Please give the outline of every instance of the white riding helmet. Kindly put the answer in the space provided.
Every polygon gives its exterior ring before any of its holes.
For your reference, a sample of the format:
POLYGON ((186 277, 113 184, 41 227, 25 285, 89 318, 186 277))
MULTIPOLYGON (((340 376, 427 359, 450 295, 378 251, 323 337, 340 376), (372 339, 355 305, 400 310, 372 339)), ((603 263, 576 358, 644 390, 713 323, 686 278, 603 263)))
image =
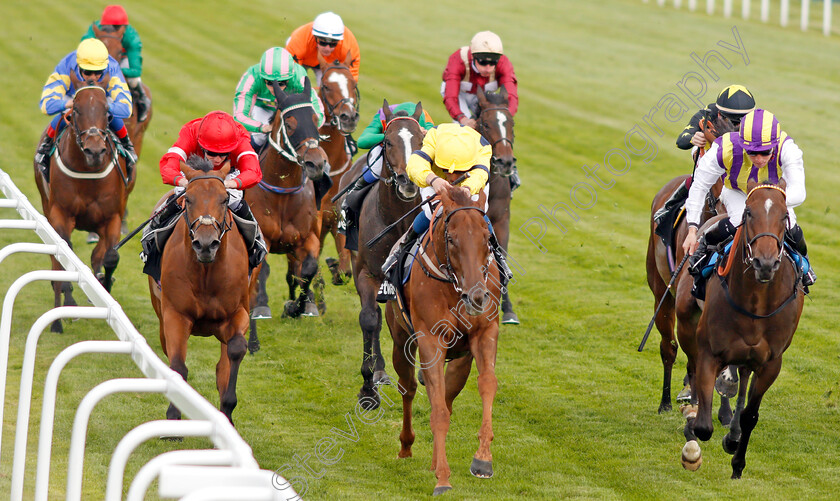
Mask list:
POLYGON ((470 45, 470 52, 473 54, 483 53, 488 54, 503 54, 503 49, 502 42, 499 36, 492 32, 488 31, 483 31, 476 34, 472 39, 470 45))
POLYGON ((340 16, 332 12, 326 12, 317 16, 314 21, 312 29, 312 32, 315 37, 339 40, 343 40, 345 27, 340 16))

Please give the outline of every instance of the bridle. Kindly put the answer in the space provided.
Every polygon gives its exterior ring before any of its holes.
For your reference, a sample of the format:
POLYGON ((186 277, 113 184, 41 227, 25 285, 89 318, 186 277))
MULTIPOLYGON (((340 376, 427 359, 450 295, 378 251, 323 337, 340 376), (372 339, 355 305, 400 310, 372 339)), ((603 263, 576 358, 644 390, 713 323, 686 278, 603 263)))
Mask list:
MULTIPOLYGON (((93 126, 88 128, 83 131, 79 129, 77 117, 78 113, 74 101, 74 105, 71 112, 72 118, 71 122, 75 135, 76 142, 80 150, 84 151, 83 138, 88 135, 94 135, 102 138, 112 151, 113 145, 111 141, 110 135, 107 130, 93 126)), ((107 97, 107 92, 101 87, 94 85, 88 85, 77 90, 74 96, 78 96, 83 90, 92 89, 97 89, 103 92, 107 97)))
MULTIPOLYGON (((403 196, 398 188, 398 184, 396 180, 397 174, 389 161, 386 153, 387 143, 384 143, 380 153, 382 157, 383 164, 388 170, 389 176, 383 180, 387 186, 393 186, 397 195, 400 200, 407 202, 416 198, 417 194, 413 197, 408 199, 403 196)), ((390 126, 398 120, 408 120, 417 125, 418 130, 422 130, 422 128, 417 120, 412 116, 396 116, 391 118, 385 125, 383 131, 386 136, 390 126)))
MULTIPOLYGON (((776 240, 779 251, 776 259, 780 260, 784 250, 783 240, 776 233, 766 232, 759 233, 750 238, 748 233, 749 229, 748 223, 748 219, 752 217, 751 213, 745 209, 744 216, 744 223, 743 221, 745 236, 745 246, 744 261, 749 267, 754 260, 752 246, 759 238, 766 237, 770 237, 776 240)), ((784 190, 778 186, 767 184, 763 184, 755 187, 748 193, 747 200, 757 189, 774 189, 780 192, 786 199, 786 194, 784 190)))
POLYGON ((346 104, 353 108, 358 117, 358 113, 360 100, 360 93, 357 85, 354 89, 355 102, 353 99, 344 97, 340 100, 333 104, 326 98, 325 91, 326 87, 324 84, 327 73, 333 70, 350 70, 346 66, 341 64, 328 67, 323 73, 321 80, 321 87, 319 91, 319 98, 324 105, 326 114, 331 118, 329 125, 336 127, 341 134, 345 136, 351 133, 342 129, 341 121, 335 111, 339 107, 346 104))
MULTIPOLYGON (((227 201, 231 195, 227 194, 223 218, 221 222, 211 215, 201 215, 190 221, 186 209, 184 212, 184 218, 188 225, 190 238, 194 243, 196 229, 201 226, 213 226, 219 234, 217 239, 221 240, 225 234, 231 229, 232 224, 228 217, 227 201)), ((194 177, 189 180, 187 189, 195 180, 212 179, 220 181, 224 186, 224 180, 219 177, 211 175, 204 175, 194 177)))
MULTIPOLYGON (((506 134, 491 143, 491 149, 495 149, 497 144, 507 142, 509 144, 512 151, 514 146, 513 129, 513 118, 508 108, 503 106, 496 106, 483 109, 479 112, 477 123, 478 131, 486 140, 490 141, 489 134, 491 129, 488 123, 484 118, 484 114, 490 111, 499 111, 505 113, 508 121, 510 122, 510 138, 506 134)), ((496 167, 498 162, 497 158, 494 155, 491 159, 491 166, 497 171, 496 167)), ((513 160, 515 165, 516 158, 514 156, 513 160)))
POLYGON ((311 102, 306 102, 295 104, 284 109, 278 108, 276 112, 280 114, 279 126, 274 136, 269 135, 268 140, 271 146, 282 156, 288 160, 302 167, 303 167, 305 155, 311 150, 319 148, 319 143, 318 139, 312 138, 306 138, 299 141, 296 146, 293 142, 294 137, 300 131, 296 131, 294 135, 289 136, 286 130, 285 123, 285 115, 292 111, 305 108, 311 108, 314 114, 314 109, 311 102), (298 149, 302 146, 304 147, 303 153, 298 153, 298 149))

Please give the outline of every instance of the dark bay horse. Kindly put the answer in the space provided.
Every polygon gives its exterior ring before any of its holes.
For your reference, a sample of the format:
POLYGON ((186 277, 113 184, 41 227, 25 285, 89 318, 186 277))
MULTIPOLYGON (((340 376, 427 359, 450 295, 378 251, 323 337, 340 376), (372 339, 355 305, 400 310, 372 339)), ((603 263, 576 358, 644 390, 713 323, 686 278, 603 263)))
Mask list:
MULTIPOLYGON (((318 197, 313 181, 319 179, 330 169, 326 154, 319 144, 317 117, 310 101, 310 84, 307 78, 304 91, 298 94, 287 94, 276 87, 277 111, 272 121, 272 130, 268 138, 269 145, 262 152, 260 160, 263 178, 259 184, 245 191, 245 196, 258 222, 270 253, 287 255, 288 267, 286 278, 289 289, 290 301, 284 306, 284 314, 293 317, 303 315, 316 317, 319 313, 313 301, 310 286, 318 271, 321 221, 316 205, 318 197), (295 292, 299 284, 301 291, 296 299, 295 292)), ((259 291, 256 295, 255 318, 267 318, 271 317, 266 290, 266 283, 270 272, 267 260, 263 264, 259 279, 259 291)), ((256 322, 251 322, 252 338, 256 339, 256 322)))
MULTIPOLYGON (((685 217, 681 217, 673 229, 674 243, 671 249, 667 248, 660 237, 655 233, 656 227, 652 216, 658 211, 681 184, 686 184, 691 176, 683 175, 670 180, 655 195, 651 208, 649 240, 646 258, 646 268, 648 285, 654 296, 654 311, 665 293, 673 272, 684 256, 682 245, 687 234, 688 227, 685 217)), ((677 340, 674 331, 677 308, 675 299, 680 293, 679 289, 682 285, 681 277, 688 274, 688 266, 683 266, 679 276, 655 319, 655 324, 661 336, 660 347, 660 355, 663 366, 663 382, 661 399, 658 410, 659 413, 671 411, 671 382, 673 365, 676 359, 678 348, 677 340)), ((719 202, 723 182, 718 181, 707 194, 701 224, 724 210, 723 204, 719 202)), ((721 117, 712 122, 705 121, 701 125, 708 141, 712 142, 722 134, 735 129, 727 119, 721 117)), ((692 284, 689 279, 682 304, 682 318, 699 317, 700 310, 690 293, 692 284)), ((724 425, 729 424, 732 414, 728 399, 722 397, 719 418, 724 425)))
MULTIPOLYGON (((120 229, 128 195, 134 186, 136 174, 127 177, 124 159, 118 156, 115 141, 108 127, 107 74, 98 81, 81 82, 71 72, 70 79, 75 92, 72 111, 65 116, 69 124, 58 138, 55 152, 50 161, 50 184, 43 178, 38 163, 34 164, 35 179, 41 196, 43 212, 57 233, 71 246, 70 237, 74 229, 97 232, 101 237, 91 254, 91 269, 109 293, 113 282, 113 275, 119 261, 119 254, 113 248, 120 238, 120 229)), ((61 306, 61 294, 64 293, 64 305, 76 305, 69 283, 53 283, 56 307, 61 306)), ((57 319, 51 326, 51 332, 63 332, 61 321, 57 319)), ((52 267, 55 271, 63 268, 53 256, 52 267)))
POLYGON ((476 204, 459 188, 451 188, 441 196, 441 213, 433 220, 429 236, 422 242, 426 258, 414 259, 410 278, 405 286, 406 309, 410 312, 410 325, 395 301, 388 301, 386 317, 394 341, 393 360, 403 398, 403 424, 401 432, 399 458, 410 457, 415 436, 412 424, 412 402, 416 391, 415 366, 422 369, 431 406, 430 423, 433 436, 432 469, 438 479, 433 494, 440 494, 451 489, 450 473, 445 444, 454 400, 466 384, 474 358, 478 371, 478 389, 483 405, 481 426, 478 434, 479 446, 470 466, 471 473, 480 478, 490 478, 493 474, 490 446, 493 439, 492 408, 497 388, 495 369, 499 322, 498 313, 501 287, 498 281, 499 272, 489 247, 489 233, 483 211, 483 196, 476 204), (443 370, 446 358, 451 360, 443 370))
POLYGON ((360 103, 357 83, 349 67, 354 59, 349 52, 343 64, 337 61, 330 65, 318 54, 322 76, 319 97, 324 106, 326 123, 319 129, 323 139, 320 144, 326 153, 332 168, 329 174, 333 181, 332 188, 322 197, 321 210, 322 223, 320 239, 322 248, 327 234, 332 234, 338 255, 338 260, 328 258, 327 263, 331 272, 333 285, 342 285, 347 283, 351 274, 350 253, 344 247, 345 236, 337 232, 338 211, 331 199, 337 193, 341 178, 351 167, 351 157, 346 148, 346 137, 355 131, 359 120, 358 110, 360 103))
MULTIPOLYGON (((146 119, 142 122, 138 122, 139 115, 137 102, 133 99, 133 109, 131 117, 125 120, 125 124, 128 130, 129 135, 134 145, 136 153, 139 159, 142 148, 144 136, 152 117, 153 111, 151 104, 148 110, 146 119)), ((120 62, 123 57, 122 35, 124 28, 114 31, 109 25, 103 29, 99 29, 95 23, 92 26, 94 34, 106 47, 111 57, 120 62)), ((149 88, 145 84, 141 83, 146 94, 151 101, 152 95, 149 88)))
MULTIPOLYGON (((382 317, 380 307, 375 300, 379 286, 384 279, 381 268, 394 244, 412 223, 412 218, 406 218, 370 248, 366 243, 418 204, 420 200, 418 187, 410 181, 406 172, 406 164, 412 152, 421 148, 424 132, 418 121, 423 113, 422 105, 418 102, 414 115, 408 116, 404 112, 394 115, 385 99, 382 110, 385 119, 382 176, 367 195, 360 211, 359 250, 353 253, 353 276, 361 307, 359 322, 363 336, 363 357, 361 372, 364 382, 358 396, 361 406, 376 408, 379 403, 379 395, 375 388, 376 384, 389 384, 390 380, 385 371, 385 361, 381 353, 380 340, 382 317)), ((367 154, 356 162, 352 171, 358 175, 368 162, 367 154)))
MULTIPOLYGON (((477 131, 492 145, 491 171, 489 178, 489 201, 487 214, 490 219, 500 245, 507 253, 510 234, 510 214, 511 192, 510 178, 516 165, 516 159, 513 154, 514 132, 514 119, 508 108, 508 96, 507 91, 503 86, 500 91, 495 93, 485 93, 480 87, 477 91, 479 110, 476 122, 477 131)), ((514 312, 507 286, 503 293, 502 307, 503 315, 502 324, 519 324, 518 315, 514 312)), ((515 260, 508 258, 509 265, 515 268, 515 260)))
POLYGON ((778 186, 750 180, 747 186, 748 194, 742 222, 735 237, 725 268, 722 263, 709 280, 703 310, 695 331, 679 331, 679 339, 693 369, 692 392, 698 403, 696 418, 687 420, 685 433, 687 442, 683 450, 683 461, 698 465, 702 458, 695 437, 706 442, 712 435, 711 401, 716 374, 729 364, 742 366, 753 373, 746 405, 724 441, 724 450, 735 455, 732 460, 732 479, 740 478, 745 466, 745 455, 751 434, 758 420, 758 411, 763 397, 780 372, 783 352, 790 346, 803 309, 804 293, 801 283, 801 272, 783 245, 788 218, 783 180, 778 186))
MULTIPOLYGON (((189 335, 214 336, 221 342, 221 353, 216 369, 217 387, 220 397, 220 410, 232 421, 232 412, 237 404, 236 389, 238 371, 247 349, 246 333, 249 325, 249 292, 248 255, 244 240, 240 235, 228 208, 228 194, 223 182, 230 169, 229 162, 217 171, 212 170, 212 163, 192 156, 182 168, 189 182, 184 193, 185 214, 177 223, 162 255, 160 286, 149 276, 149 286, 152 305, 159 319, 161 344, 173 370, 177 372, 186 380, 188 372, 185 362, 189 335)), ((167 419, 180 419, 181 413, 173 404, 167 409, 167 419)))

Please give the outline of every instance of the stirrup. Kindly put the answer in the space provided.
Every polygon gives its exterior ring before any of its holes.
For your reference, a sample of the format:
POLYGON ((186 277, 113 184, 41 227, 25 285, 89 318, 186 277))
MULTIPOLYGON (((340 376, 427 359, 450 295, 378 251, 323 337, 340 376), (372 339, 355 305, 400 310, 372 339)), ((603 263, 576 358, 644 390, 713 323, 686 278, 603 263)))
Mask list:
POLYGON ((808 271, 805 275, 804 273, 802 280, 803 286, 808 287, 812 285, 817 281, 817 277, 811 266, 808 271))

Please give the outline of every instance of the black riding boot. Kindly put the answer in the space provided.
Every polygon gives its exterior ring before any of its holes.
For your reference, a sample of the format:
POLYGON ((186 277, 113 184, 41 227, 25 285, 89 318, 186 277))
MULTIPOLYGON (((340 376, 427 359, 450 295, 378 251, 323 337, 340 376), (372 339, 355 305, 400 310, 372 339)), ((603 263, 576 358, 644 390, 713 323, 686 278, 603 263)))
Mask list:
POLYGON ((809 271, 803 276, 802 281, 803 285, 807 288, 815 283, 817 277, 810 262, 808 259, 807 245, 804 239, 804 235, 801 228, 797 223, 791 228, 786 230, 785 234, 785 238, 793 248, 809 261, 809 271))
POLYGON ((382 271, 385 276, 377 294, 376 301, 382 303, 396 299, 396 289, 389 279, 391 270, 397 262, 399 257, 405 251, 411 248, 419 235, 412 226, 394 246, 394 248, 382 266, 382 271))
POLYGON ((665 203, 654 215, 654 221, 658 226, 662 218, 674 208, 683 204, 687 198, 689 190, 683 182, 672 194, 670 198, 665 203))
POLYGON ((157 247, 157 243, 163 244, 163 242, 156 242, 154 238, 150 236, 157 229, 167 226, 172 220, 176 216, 181 212, 181 206, 174 201, 178 197, 173 193, 164 203, 160 210, 151 220, 148 226, 144 229, 141 244, 143 250, 140 256, 142 261, 147 262, 152 255, 158 252, 157 247))
POLYGON ((709 256, 709 250, 713 250, 735 234, 736 229, 727 217, 719 221, 711 227, 703 234, 699 237, 697 249, 691 256, 689 260, 689 272, 694 278, 694 285, 692 291, 692 295, 701 300, 705 299, 705 280, 702 274, 702 270, 705 266, 709 256))
POLYGON ((140 83, 136 86, 130 88, 133 100, 137 103, 138 114, 137 121, 142 122, 148 118, 148 114, 151 105, 151 101, 144 89, 142 83, 140 83))
POLYGON ((135 151, 134 146, 128 134, 122 138, 119 138, 120 143, 125 151, 126 155, 126 160, 127 176, 130 177, 132 172, 134 168, 138 157, 135 151))
POLYGON ((249 269, 254 269, 260 264, 267 254, 267 249, 259 226, 247 202, 243 199, 237 209, 233 211, 234 215, 250 223, 248 224, 235 219, 239 230, 245 240, 249 257, 249 269))
POLYGON ((506 285, 513 277, 513 274, 507 263, 505 256, 505 252, 498 241, 494 232, 491 230, 489 240, 490 246, 500 271, 501 275, 502 283, 506 285))
POLYGON ((49 136, 45 136, 43 141, 39 145, 36 151, 35 160, 39 165, 42 174, 47 182, 49 184, 49 176, 50 154, 55 144, 55 140, 49 136))
POLYGON ((338 231, 342 234, 347 234, 347 229, 352 225, 357 223, 357 219, 365 196, 367 192, 363 190, 372 184, 367 181, 364 177, 359 177, 350 190, 345 194, 341 204, 338 225, 338 231))

